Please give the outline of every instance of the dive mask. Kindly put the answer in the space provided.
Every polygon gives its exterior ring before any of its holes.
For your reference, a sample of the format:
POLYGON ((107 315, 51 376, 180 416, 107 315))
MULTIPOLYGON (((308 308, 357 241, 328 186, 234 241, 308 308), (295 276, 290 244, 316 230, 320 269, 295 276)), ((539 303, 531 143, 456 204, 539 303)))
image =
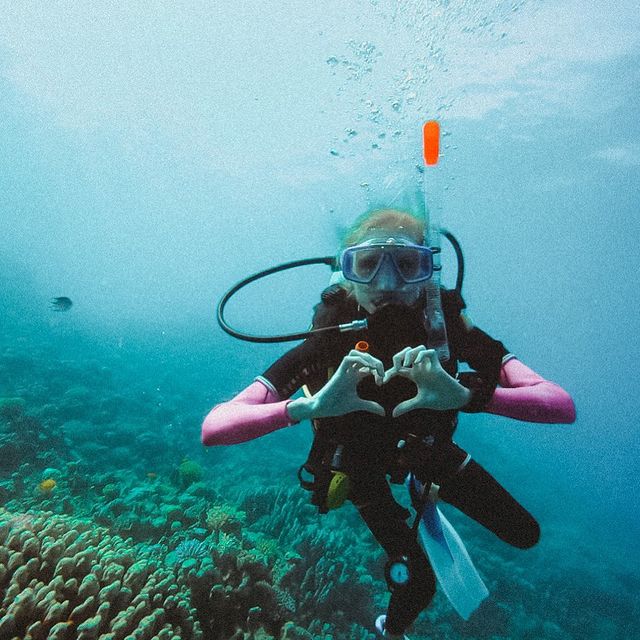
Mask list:
POLYGON ((401 278, 406 285, 426 281, 432 277, 434 268, 433 261, 433 250, 425 246, 397 240, 393 237, 386 240, 373 240, 347 248, 343 251, 340 257, 341 268, 344 278, 357 283, 366 284, 371 282, 380 270, 385 260, 390 260, 401 278))

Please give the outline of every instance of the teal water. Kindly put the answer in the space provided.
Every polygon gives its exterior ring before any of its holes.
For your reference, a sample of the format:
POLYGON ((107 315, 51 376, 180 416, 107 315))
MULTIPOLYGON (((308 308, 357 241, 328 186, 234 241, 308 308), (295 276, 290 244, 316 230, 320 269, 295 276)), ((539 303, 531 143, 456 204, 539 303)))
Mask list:
MULTIPOLYGON (((412 638, 628 639, 637 636, 640 514, 638 477, 637 374, 640 137, 635 105, 638 101, 638 18, 630 2, 608 9, 598 3, 385 2, 360 0, 349 6, 260 2, 234 9, 196 5, 138 5, 0 6, 0 293, 0 631, 22 639, 52 603, 30 609, 17 594, 51 578, 39 562, 56 537, 85 525, 115 549, 121 536, 127 551, 184 588, 183 605, 206 638, 368 638, 387 597, 382 572, 384 558, 350 506, 319 519, 294 476, 311 443, 308 423, 237 447, 204 449, 198 441, 201 419, 214 404, 231 397, 285 351, 286 345, 257 346, 233 341, 214 324, 215 302, 242 276, 283 260, 333 253, 341 230, 371 202, 387 198, 419 161, 420 124, 434 115, 443 122, 443 222, 463 243, 467 265, 464 293, 472 319, 542 375, 562 385, 574 397, 579 417, 574 425, 526 424, 489 415, 463 416, 456 439, 526 505, 542 525, 541 543, 527 552, 512 549, 454 510, 446 511, 465 541, 492 595, 468 623, 458 619, 441 592, 413 630, 412 638), (48 304, 53 296, 69 296, 75 303, 68 312, 55 313, 48 304), (30 536, 37 538, 37 552, 23 550, 30 536)), ((229 320, 248 331, 269 333, 304 329, 329 273, 316 266, 251 287, 229 306, 229 320)), ((164 622, 138 622, 151 637, 198 637, 187 623, 169 615, 164 622)), ((97 610, 96 603, 59 619, 72 639, 97 610)), ((102 615, 100 633, 106 634, 129 601, 122 593, 102 615)), ((86 601, 89 588, 78 589, 90 565, 64 593, 71 600, 86 601)), ((452 283, 453 259, 445 254, 445 282, 452 283)))

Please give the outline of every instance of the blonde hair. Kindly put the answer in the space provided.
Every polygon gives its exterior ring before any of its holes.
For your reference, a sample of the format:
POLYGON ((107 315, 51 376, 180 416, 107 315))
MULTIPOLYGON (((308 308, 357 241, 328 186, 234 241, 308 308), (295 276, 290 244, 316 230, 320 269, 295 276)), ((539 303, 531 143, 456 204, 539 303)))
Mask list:
POLYGON ((371 231, 380 230, 391 234, 399 232, 408 237, 418 244, 423 244, 425 237, 425 219, 410 212, 397 209, 375 209, 360 216, 346 233, 341 244, 343 248, 355 245, 362 241, 371 231))

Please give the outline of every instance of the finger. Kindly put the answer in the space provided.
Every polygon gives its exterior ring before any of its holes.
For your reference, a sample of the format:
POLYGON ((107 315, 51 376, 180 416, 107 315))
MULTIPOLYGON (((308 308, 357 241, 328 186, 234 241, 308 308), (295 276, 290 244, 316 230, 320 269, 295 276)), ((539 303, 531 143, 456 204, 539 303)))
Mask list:
POLYGON ((425 363, 430 364, 431 362, 427 350, 423 350, 417 355, 414 361, 414 365, 419 365, 417 364, 425 363))
POLYGON ((413 398, 405 401, 404 401, 399 404, 394 408, 392 413, 392 417, 396 418, 410 411, 415 407, 417 400, 417 396, 413 398))
POLYGON ((382 379, 382 384, 385 384, 391 379, 397 375, 397 371, 395 368, 391 367, 391 368, 386 371, 385 371, 384 375, 382 379))
POLYGON ((385 377, 384 382, 386 382, 392 378, 398 376, 403 377, 409 379, 413 379, 414 375, 413 369, 409 367, 402 367, 393 371, 389 371, 385 373, 385 377))
POLYGON ((361 366, 357 371, 361 379, 369 375, 373 375, 375 383, 379 386, 382 382, 382 378, 379 373, 377 369, 366 366, 361 366))
POLYGON ((356 360, 360 362, 364 365, 376 370, 381 377, 384 375, 384 366, 381 360, 378 359, 369 354, 357 351, 358 350, 351 350, 349 354, 345 358, 356 360))
POLYGON ((405 354, 403 363, 406 367, 415 365, 416 360, 420 355, 422 353, 426 351, 426 347, 424 345, 420 345, 416 347, 411 349, 405 354))
POLYGON ((435 349, 431 349, 426 351, 426 353, 428 356, 433 367, 434 366, 438 366, 440 365, 437 351, 435 349))
POLYGON ((376 414, 382 416, 386 415, 385 409, 378 403, 373 401, 363 400, 361 399, 356 410, 361 410, 376 414))
POLYGON ((354 356, 347 355, 343 359, 339 366, 338 371, 346 372, 351 373, 357 373, 363 367, 368 367, 368 363, 364 362, 359 358, 354 356))
POLYGON ((411 373, 411 368, 400 366, 397 367, 392 367, 385 372, 382 381, 383 384, 387 383, 388 381, 397 376, 410 377, 411 373))
POLYGON ((410 351, 410 347, 406 347, 394 355, 392 359, 392 369, 397 369, 403 366, 404 357, 407 352, 410 351))
POLYGON ((377 358, 368 353, 356 350, 352 350, 344 357, 356 357, 362 359, 363 361, 367 361, 371 363, 377 363, 382 362, 377 358))
POLYGON ((379 386, 382 384, 384 376, 384 369, 381 374, 377 367, 373 368, 368 366, 360 366, 357 371, 359 379, 365 378, 368 376, 372 376, 375 383, 379 386))

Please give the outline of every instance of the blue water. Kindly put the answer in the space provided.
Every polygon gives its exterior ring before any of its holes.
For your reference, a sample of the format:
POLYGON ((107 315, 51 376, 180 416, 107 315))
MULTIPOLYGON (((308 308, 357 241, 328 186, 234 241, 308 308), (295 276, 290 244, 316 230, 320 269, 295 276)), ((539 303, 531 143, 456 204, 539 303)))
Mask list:
MULTIPOLYGON (((129 541, 136 554, 150 545, 160 566, 194 587, 190 602, 209 639, 232 637, 230 629, 264 627, 267 637, 367 638, 386 601, 382 556, 351 507, 318 519, 294 477, 311 443, 308 423, 238 447, 204 450, 199 441, 200 420, 214 404, 233 396, 286 350, 286 345, 257 346, 232 340, 215 325, 215 303, 242 276, 285 260, 334 253, 340 233, 362 211, 410 183, 420 157, 420 125, 437 116, 444 130, 440 167, 442 222, 461 239, 466 259, 465 297, 471 318, 540 374, 562 385, 575 399, 579 419, 572 425, 537 425, 486 415, 462 416, 456 439, 522 501, 541 523, 542 539, 532 551, 514 551, 459 514, 448 511, 492 593, 488 602, 467 624, 458 620, 441 593, 416 625, 412 638, 631 638, 637 636, 640 539, 638 398, 640 129, 637 116, 640 58, 639 18, 633 2, 618 2, 614 8, 570 2, 374 1, 278 4, 267 0, 242 7, 75 3, 62 7, 0 3, 0 307, 0 504, 0 523, 18 529, 39 513, 53 512, 65 528, 83 519, 129 541), (247 550, 260 548, 272 599, 249 625, 246 610, 226 626, 211 622, 211 587, 224 583, 221 533, 205 516, 214 506, 228 513, 224 531, 247 550), (176 565, 168 555, 190 540, 206 540, 215 569, 176 565), (53 296, 70 296, 75 305, 58 314, 48 306, 53 296), (160 522, 149 517, 173 509, 182 514, 160 522), (38 487, 48 477, 57 481, 52 491, 38 487)), ((312 266, 251 287, 229 305, 229 321, 251 333, 302 331, 329 273, 312 266)), ((453 257, 446 251, 444 281, 453 284, 453 257)), ((0 626, 10 603, 0 580, 0 626)))

